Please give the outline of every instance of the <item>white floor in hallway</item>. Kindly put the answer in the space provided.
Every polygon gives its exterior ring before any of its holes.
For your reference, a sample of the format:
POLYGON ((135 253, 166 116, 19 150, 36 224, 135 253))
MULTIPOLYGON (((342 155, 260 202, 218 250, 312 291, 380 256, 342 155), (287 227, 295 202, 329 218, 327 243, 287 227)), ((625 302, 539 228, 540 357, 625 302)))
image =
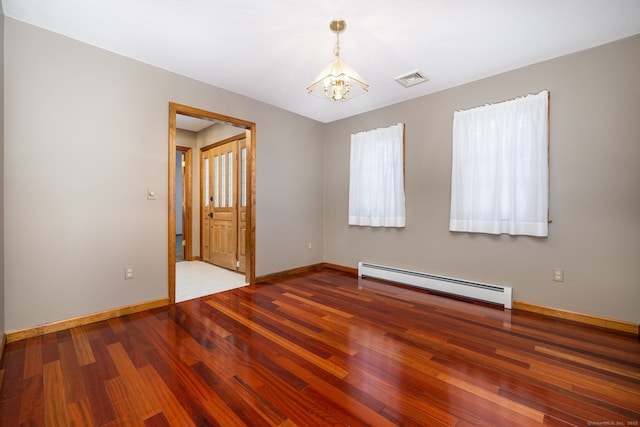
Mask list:
POLYGON ((179 302, 219 292, 246 286, 244 274, 237 273, 200 261, 184 261, 176 263, 176 302, 179 302))

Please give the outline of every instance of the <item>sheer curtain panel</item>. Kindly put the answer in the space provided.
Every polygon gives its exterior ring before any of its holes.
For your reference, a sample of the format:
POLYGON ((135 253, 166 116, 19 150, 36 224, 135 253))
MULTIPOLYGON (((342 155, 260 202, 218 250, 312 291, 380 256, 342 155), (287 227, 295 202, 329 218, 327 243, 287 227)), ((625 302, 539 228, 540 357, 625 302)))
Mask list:
POLYGON ((517 235, 548 236, 548 111, 549 93, 544 91, 534 95, 530 95, 513 100, 454 113, 453 130, 453 146, 450 231, 517 235))
POLYGON ((404 227, 406 222, 405 207, 404 176, 404 125, 400 123, 389 127, 356 133, 351 136, 349 203, 348 224, 352 225, 382 227, 404 227))

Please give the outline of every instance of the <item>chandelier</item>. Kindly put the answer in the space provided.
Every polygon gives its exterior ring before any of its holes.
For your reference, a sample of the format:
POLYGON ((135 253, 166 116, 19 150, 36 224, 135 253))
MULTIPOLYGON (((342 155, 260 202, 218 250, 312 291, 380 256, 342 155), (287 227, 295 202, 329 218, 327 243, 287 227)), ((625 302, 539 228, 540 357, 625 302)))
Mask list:
POLYGON ((346 28, 346 22, 340 19, 332 20, 329 26, 332 32, 336 33, 337 41, 334 51, 335 59, 325 67, 311 85, 307 87, 308 93, 333 101, 343 101, 355 97, 368 91, 368 84, 364 82, 361 76, 348 64, 340 58, 340 43, 339 36, 346 28))

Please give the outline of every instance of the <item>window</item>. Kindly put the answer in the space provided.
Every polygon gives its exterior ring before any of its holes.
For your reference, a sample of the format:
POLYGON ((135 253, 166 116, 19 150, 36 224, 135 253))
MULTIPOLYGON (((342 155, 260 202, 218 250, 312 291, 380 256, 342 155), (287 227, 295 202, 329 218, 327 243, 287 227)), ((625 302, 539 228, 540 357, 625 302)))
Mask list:
POLYGON ((234 190, 233 192, 234 187, 233 162, 233 151, 227 153, 227 159, 228 169, 227 178, 228 198, 227 207, 233 207, 234 203, 233 199, 234 195, 234 190))
MULTIPOLYGON (((204 203, 205 207, 208 207, 211 196, 209 183, 209 179, 205 177, 204 183, 204 192, 205 196, 204 199, 204 203)), ((209 178, 209 158, 205 156, 204 161, 204 176, 209 178)))
POLYGON ((353 225, 381 227, 404 227, 406 222, 405 209, 404 176, 404 124, 398 124, 389 127, 351 134, 349 205, 348 224, 353 225))
POLYGON ((538 94, 526 96, 514 100, 454 113, 450 231, 519 235, 548 236, 548 113, 549 93, 545 91, 538 94))
POLYGON ((213 160, 213 175, 214 179, 213 188, 214 207, 217 208, 220 206, 219 201, 219 156, 214 156, 213 160))

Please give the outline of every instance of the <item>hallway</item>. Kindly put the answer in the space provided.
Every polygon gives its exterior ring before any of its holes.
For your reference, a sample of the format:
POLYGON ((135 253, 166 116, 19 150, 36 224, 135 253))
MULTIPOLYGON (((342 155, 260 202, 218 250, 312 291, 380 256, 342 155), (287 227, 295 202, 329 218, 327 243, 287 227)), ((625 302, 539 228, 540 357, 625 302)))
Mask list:
POLYGON ((179 302, 220 292, 246 286, 244 275, 200 261, 184 261, 176 263, 176 290, 175 301, 179 302))

